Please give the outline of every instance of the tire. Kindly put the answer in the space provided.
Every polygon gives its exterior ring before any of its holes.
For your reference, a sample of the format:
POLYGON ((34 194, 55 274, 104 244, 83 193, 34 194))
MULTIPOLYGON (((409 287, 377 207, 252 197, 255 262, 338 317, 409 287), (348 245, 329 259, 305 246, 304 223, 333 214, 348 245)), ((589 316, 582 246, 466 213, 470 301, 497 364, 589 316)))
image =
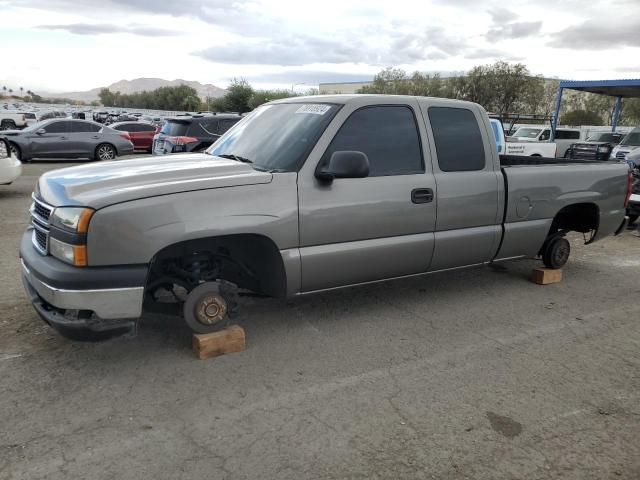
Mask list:
POLYGON ((113 160, 117 157, 117 153, 115 148, 110 144, 105 143, 99 145, 96 147, 94 156, 95 160, 106 161, 113 160))
POLYGON ((16 129, 17 126, 13 120, 2 120, 2 122, 0 122, 0 130, 7 130, 16 129))
POLYGON ((629 225, 633 224, 638 220, 639 216, 640 215, 628 215, 629 219, 629 225))
POLYGON ((549 242, 545 248, 543 254, 543 262, 546 267, 553 269, 561 269, 567 262, 570 255, 570 243, 565 237, 556 237, 549 242))
POLYGON ((20 148, 14 143, 9 142, 9 146, 11 151, 13 156, 14 156, 19 160, 23 162, 25 162, 26 161, 22 159, 22 156, 20 148))
POLYGON ((230 316, 228 316, 231 302, 227 295, 221 292, 220 284, 216 282, 205 282, 196 287, 189 293, 183 306, 183 316, 186 323, 194 332, 203 334, 215 332, 224 329, 227 325, 230 316))

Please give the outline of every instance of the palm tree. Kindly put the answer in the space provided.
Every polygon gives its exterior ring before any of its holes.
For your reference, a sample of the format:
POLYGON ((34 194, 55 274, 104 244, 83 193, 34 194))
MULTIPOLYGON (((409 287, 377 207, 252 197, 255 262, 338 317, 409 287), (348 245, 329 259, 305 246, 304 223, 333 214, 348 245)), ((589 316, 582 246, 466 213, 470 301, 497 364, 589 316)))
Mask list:
POLYGON ((23 87, 20 87, 21 97, 25 96, 24 95, 23 93, 24 89, 23 87))
POLYGON ((8 91, 10 96, 13 94, 13 89, 10 88, 8 91))
POLYGON ((5 94, 7 90, 7 87, 5 86, 3 86, 2 89, 5 94))

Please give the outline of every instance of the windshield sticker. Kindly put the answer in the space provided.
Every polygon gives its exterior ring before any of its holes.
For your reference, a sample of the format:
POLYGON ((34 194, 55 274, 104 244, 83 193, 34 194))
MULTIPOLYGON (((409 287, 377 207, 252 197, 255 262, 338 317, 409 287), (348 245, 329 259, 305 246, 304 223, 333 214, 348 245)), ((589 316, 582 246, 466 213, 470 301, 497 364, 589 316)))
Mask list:
POLYGON ((323 115, 330 110, 330 105, 312 104, 302 105, 295 113, 297 114, 300 113, 306 113, 310 114, 323 115))

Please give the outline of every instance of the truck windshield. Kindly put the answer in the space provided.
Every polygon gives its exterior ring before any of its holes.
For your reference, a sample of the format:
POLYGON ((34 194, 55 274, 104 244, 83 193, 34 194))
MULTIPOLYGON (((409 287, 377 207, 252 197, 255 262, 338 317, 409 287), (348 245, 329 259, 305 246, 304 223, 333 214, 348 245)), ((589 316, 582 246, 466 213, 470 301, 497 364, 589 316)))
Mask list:
POLYGON ((210 147, 206 152, 215 156, 237 157, 250 160, 254 167, 270 171, 289 172, 297 170, 337 111, 340 107, 336 105, 313 103, 281 103, 260 106, 239 122, 210 147))
POLYGON ((536 139, 540 133, 542 129, 530 128, 520 128, 514 133, 513 137, 525 138, 536 139))
POLYGON ((627 145, 636 146, 640 146, 640 131, 636 132, 632 132, 625 136, 623 140, 620 143, 620 145, 627 146, 627 145))

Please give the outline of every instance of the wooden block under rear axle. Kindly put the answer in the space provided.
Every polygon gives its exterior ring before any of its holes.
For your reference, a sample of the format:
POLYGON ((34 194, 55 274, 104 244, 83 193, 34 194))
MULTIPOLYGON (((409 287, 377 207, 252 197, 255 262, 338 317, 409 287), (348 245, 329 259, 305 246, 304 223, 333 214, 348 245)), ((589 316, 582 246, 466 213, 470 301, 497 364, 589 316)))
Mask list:
POLYGON ((243 328, 237 325, 232 325, 221 331, 208 334, 194 334, 192 344, 193 350, 200 359, 204 359, 211 358, 225 354, 239 352, 245 349, 245 333, 243 328))
POLYGON ((531 279, 532 282, 542 285, 557 283, 561 282, 562 278, 562 269, 537 268, 532 270, 531 279))

